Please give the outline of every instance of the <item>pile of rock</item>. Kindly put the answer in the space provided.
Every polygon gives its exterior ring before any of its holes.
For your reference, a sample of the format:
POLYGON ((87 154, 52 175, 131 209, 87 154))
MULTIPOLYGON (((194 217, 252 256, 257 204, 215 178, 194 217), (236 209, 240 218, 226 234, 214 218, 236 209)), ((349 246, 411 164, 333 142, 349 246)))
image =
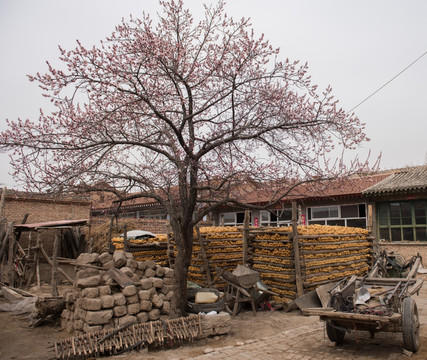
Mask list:
POLYGON ((66 291, 64 295, 66 307, 62 314, 62 327, 71 333, 78 334, 124 326, 133 323, 141 323, 169 318, 173 294, 174 270, 157 265, 154 261, 135 261, 132 253, 115 251, 113 255, 106 252, 101 254, 81 254, 76 261, 76 280, 74 284, 74 289, 66 291))

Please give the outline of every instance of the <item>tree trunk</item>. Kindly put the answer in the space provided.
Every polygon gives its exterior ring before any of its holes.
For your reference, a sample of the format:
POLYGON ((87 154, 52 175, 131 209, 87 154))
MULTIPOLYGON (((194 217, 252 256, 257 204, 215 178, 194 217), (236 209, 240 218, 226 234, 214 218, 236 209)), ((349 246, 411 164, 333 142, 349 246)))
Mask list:
POLYGON ((177 255, 175 261, 175 278, 174 297, 172 303, 172 308, 175 315, 179 317, 187 315, 187 285, 188 269, 191 263, 192 248, 193 242, 193 227, 184 227, 174 232, 174 236, 177 248, 177 255))

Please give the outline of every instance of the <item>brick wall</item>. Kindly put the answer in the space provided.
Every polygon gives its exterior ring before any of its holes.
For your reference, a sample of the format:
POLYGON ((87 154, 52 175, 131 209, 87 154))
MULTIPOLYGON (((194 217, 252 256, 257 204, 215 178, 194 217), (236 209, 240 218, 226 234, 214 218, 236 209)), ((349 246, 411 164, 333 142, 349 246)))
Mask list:
POLYGON ((400 254, 404 257, 406 261, 410 260, 412 256, 416 256, 418 254, 422 255, 423 263, 424 267, 427 267, 427 243, 412 242, 414 243, 405 242, 401 243, 395 242, 379 242, 379 248, 380 252, 384 250, 388 253, 393 252, 396 254, 400 254))
POLYGON ((25 214, 28 212, 29 216, 26 223, 35 223, 47 221, 62 220, 68 220, 89 219, 90 215, 90 205, 88 202, 56 201, 55 200, 49 201, 43 200, 43 201, 20 199, 12 199, 6 198, 2 215, 4 217, 9 221, 13 221, 17 224, 21 223, 25 214))

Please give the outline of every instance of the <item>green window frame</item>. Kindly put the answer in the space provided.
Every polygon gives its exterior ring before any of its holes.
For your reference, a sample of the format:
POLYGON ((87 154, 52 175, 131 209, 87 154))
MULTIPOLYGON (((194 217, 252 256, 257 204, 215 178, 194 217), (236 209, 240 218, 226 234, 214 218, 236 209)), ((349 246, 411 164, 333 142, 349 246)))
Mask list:
POLYGON ((382 202, 377 204, 377 216, 378 238, 390 241, 427 241, 427 200, 423 199, 418 200, 382 202))

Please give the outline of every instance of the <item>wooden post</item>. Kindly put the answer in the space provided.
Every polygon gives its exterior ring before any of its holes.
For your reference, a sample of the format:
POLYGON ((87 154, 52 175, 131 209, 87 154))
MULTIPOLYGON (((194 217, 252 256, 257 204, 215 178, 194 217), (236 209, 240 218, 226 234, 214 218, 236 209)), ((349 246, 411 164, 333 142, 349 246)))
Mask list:
POLYGON ((13 222, 9 222, 7 228, 6 233, 3 238, 0 249, 0 262, 4 257, 5 259, 6 249, 6 248, 8 244, 10 236, 13 231, 13 222))
POLYGON ((246 209, 245 213, 243 227, 243 265, 247 266, 248 258, 248 247, 249 235, 250 215, 250 211, 246 209))
POLYGON ((294 262, 296 281, 297 293, 298 297, 304 295, 303 283, 302 279, 300 261, 299 249, 299 245, 297 225, 297 206, 296 202, 292 202, 292 232, 293 246, 294 262))
POLYGON ((39 230, 37 233, 37 247, 36 267, 36 274, 37 286, 39 290, 41 285, 40 272, 40 262, 41 244, 41 238, 39 230))
POLYGON ((200 246, 200 250, 202 258, 204 262, 205 271, 207 279, 207 284, 210 284, 212 280, 209 264, 205 249, 203 241, 201 236, 199 227, 196 226, 196 230, 199 244, 200 246))
POLYGON ((0 201, 0 216, 2 216, 4 208, 5 199, 7 190, 7 187, 4 187, 2 193, 0 201))
POLYGON ((58 269, 58 258, 57 260, 61 236, 57 234, 58 235, 55 235, 54 245, 52 257, 52 262, 53 266, 52 267, 51 288, 51 295, 53 296, 57 296, 59 295, 58 290, 58 275, 57 277, 58 269))
POLYGON ((15 242, 16 242, 15 238, 15 234, 13 229, 9 235, 9 242, 8 263, 8 268, 7 266, 8 272, 8 278, 9 286, 15 287, 14 283, 15 281, 14 259, 15 255, 15 242))
POLYGON ((368 204, 367 209, 367 230, 371 232, 372 232, 373 228, 373 208, 372 204, 368 204))
POLYGON ((88 252, 89 253, 91 254, 93 251, 93 237, 90 237, 89 243, 89 247, 88 252))
POLYGON ((114 216, 111 217, 111 218, 109 230, 108 241, 108 247, 110 251, 113 251, 114 249, 112 243, 112 236, 113 226, 114 216))
POLYGON ((127 229, 127 224, 124 224, 123 228, 124 232, 123 244, 124 246, 124 251, 127 252, 129 248, 128 246, 127 229))

